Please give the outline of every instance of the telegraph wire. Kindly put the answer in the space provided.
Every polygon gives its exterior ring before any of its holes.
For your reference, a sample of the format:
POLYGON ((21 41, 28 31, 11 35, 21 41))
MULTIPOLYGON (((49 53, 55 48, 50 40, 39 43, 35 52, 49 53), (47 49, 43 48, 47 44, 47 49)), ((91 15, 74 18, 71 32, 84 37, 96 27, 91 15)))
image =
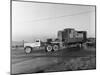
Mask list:
POLYGON ((76 16, 85 14, 90 13, 95 11, 85 11, 87 12, 82 12, 73 14, 60 16, 56 17, 51 17, 45 18, 34 20, 31 21, 35 22, 40 21, 44 21, 49 20, 62 18, 67 17, 76 16))

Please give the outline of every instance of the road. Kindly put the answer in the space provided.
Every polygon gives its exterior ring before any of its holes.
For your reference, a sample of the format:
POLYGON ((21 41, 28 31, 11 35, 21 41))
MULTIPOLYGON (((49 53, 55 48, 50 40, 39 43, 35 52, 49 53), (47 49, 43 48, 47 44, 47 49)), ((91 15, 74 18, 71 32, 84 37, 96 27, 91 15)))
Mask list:
POLYGON ((46 53, 44 49, 38 50, 33 51, 31 54, 27 54, 25 53, 23 48, 15 48, 17 49, 12 49, 11 54, 11 60, 12 58, 11 62, 12 66, 11 64, 11 71, 12 69, 11 73, 14 74, 19 74, 30 73, 34 73, 41 72, 47 68, 51 66, 55 66, 54 65, 59 63, 63 60, 60 60, 65 58, 68 59, 68 60, 72 58, 83 57, 88 56, 95 55, 95 51, 91 51, 91 49, 89 50, 90 49, 82 50, 84 49, 78 50, 77 48, 67 49, 60 50, 56 52, 50 52, 46 53))

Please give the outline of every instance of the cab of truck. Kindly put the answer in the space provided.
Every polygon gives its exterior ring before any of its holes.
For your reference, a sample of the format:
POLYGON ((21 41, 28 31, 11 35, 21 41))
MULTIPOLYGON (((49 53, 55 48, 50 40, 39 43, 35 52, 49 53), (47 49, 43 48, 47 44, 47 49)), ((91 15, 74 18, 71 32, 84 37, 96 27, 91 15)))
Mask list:
POLYGON ((34 41, 36 42, 28 43, 24 43, 24 49, 26 53, 32 53, 30 52, 34 49, 33 48, 42 46, 41 45, 41 41, 42 40, 38 39, 36 40, 34 41))

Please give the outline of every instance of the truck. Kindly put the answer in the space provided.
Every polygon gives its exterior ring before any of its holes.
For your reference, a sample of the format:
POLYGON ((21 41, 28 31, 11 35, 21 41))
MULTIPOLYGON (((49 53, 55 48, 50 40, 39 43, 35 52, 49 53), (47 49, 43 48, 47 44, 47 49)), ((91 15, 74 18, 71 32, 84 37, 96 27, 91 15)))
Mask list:
POLYGON ((42 46, 41 45, 41 43, 40 39, 36 39, 38 40, 35 40, 35 42, 29 43, 24 43, 24 49, 26 53, 31 53, 33 48, 38 47, 42 46))
POLYGON ((42 42, 41 40, 37 40, 33 43, 24 43, 24 47, 25 53, 31 53, 32 51, 32 49, 33 51, 35 47, 44 47, 46 52, 51 52, 60 50, 64 48, 70 48, 74 47, 83 48, 87 39, 87 32, 85 31, 78 31, 72 28, 66 28, 66 29, 59 31, 58 32, 57 37, 53 42, 52 38, 48 38, 46 42, 42 42))

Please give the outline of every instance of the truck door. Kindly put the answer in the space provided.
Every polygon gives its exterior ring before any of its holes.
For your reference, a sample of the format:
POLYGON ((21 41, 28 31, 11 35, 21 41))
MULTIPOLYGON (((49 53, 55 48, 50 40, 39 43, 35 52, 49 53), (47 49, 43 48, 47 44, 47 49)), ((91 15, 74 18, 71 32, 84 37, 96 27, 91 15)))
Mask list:
POLYGON ((36 46, 40 46, 40 40, 36 40, 35 43, 36 46))

